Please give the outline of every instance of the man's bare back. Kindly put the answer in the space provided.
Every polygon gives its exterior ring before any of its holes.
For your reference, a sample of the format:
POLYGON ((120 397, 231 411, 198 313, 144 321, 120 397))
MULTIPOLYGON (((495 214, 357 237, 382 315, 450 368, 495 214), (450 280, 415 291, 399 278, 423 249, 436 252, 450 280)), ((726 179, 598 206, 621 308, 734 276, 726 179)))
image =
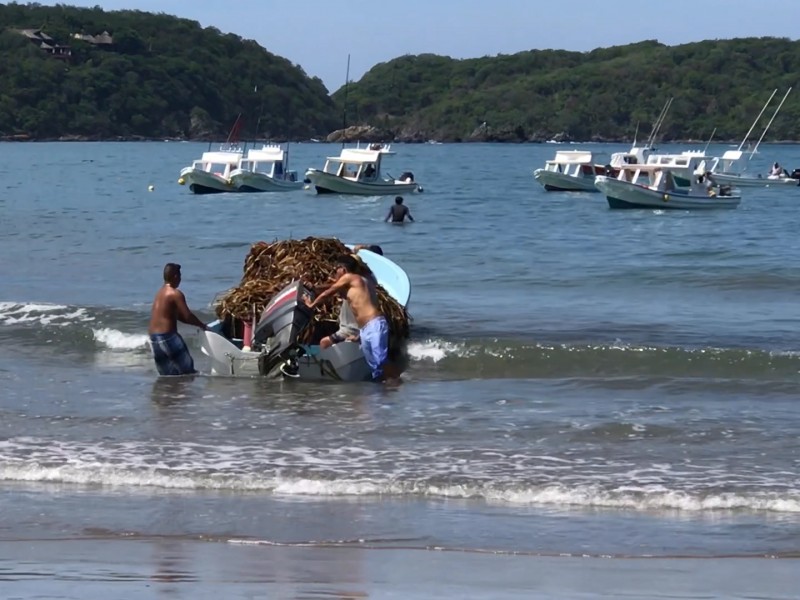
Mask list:
POLYGON ((181 279, 179 268, 175 274, 169 276, 170 281, 165 281, 164 285, 158 290, 153 302, 148 332, 150 335, 171 333, 177 331, 177 320, 206 330, 206 325, 192 313, 187 304, 184 294, 178 289, 181 279))

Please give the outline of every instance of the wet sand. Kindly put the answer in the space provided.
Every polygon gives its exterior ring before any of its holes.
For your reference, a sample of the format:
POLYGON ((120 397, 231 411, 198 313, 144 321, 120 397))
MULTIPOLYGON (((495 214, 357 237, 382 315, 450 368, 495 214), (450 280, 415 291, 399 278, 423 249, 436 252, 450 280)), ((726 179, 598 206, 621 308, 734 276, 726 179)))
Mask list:
POLYGON ((0 575, 3 598, 97 599, 182 598, 206 599, 233 598, 557 598, 594 599, 629 598, 728 599, 733 598, 794 599, 800 586, 800 559, 733 557, 705 558, 624 558, 544 556, 421 549, 305 546, 282 546, 166 537, 128 540, 88 539, 0 541, 0 575))

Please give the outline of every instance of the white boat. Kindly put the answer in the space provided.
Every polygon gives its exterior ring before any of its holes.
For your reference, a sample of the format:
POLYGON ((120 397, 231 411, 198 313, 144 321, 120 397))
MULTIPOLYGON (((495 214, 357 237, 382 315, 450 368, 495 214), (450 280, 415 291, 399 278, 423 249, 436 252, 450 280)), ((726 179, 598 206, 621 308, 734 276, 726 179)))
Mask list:
POLYGON ((343 148, 339 156, 327 157, 323 170, 309 168, 305 174, 306 183, 314 187, 318 194, 328 193, 354 195, 366 195, 373 196, 403 194, 423 191, 421 186, 416 183, 412 172, 406 171, 397 179, 383 174, 383 160, 385 156, 393 155, 389 145, 371 144, 365 148, 343 148))
MULTIPOLYGON (((303 286, 302 282, 295 281, 277 294, 265 308, 251 335, 253 339, 229 338, 224 335, 223 323, 218 320, 208 325, 211 330, 201 334, 201 351, 210 359, 212 374, 233 376, 282 378, 287 377, 305 380, 369 381, 372 376, 358 342, 343 341, 324 350, 317 345, 303 345, 295 341, 312 314, 303 301, 303 295, 313 296, 313 292, 303 286)), ((396 301, 406 308, 412 289, 407 275, 397 264, 381 255, 362 248, 358 254, 374 274, 378 282, 396 301)))
POLYGON ((678 184, 671 168, 655 164, 644 165, 632 165, 621 168, 618 177, 598 176, 595 181, 595 185, 606 197, 610 208, 637 208, 671 210, 682 210, 732 208, 738 207, 741 201, 741 195, 737 190, 726 185, 715 184, 713 178, 709 181, 706 174, 692 175, 691 184, 685 187, 678 184))
POLYGON ((290 191, 302 189, 303 183, 298 179, 296 171, 288 170, 288 150, 278 145, 271 144, 248 150, 246 157, 241 158, 236 168, 230 172, 230 179, 235 190, 239 192, 273 192, 290 191))
POLYGON ((637 148, 635 144, 628 152, 616 152, 611 155, 611 160, 606 164, 598 164, 592 151, 578 150, 567 150, 557 151, 554 158, 546 161, 545 167, 534 170, 534 179, 548 191, 573 191, 596 192, 594 180, 597 175, 616 175, 620 166, 644 162, 647 155, 647 148, 637 148))
POLYGON ((199 160, 193 161, 192 165, 182 169, 178 181, 179 185, 188 185, 190 190, 196 194, 203 194, 229 192, 236 191, 230 179, 231 172, 238 167, 243 154, 242 150, 236 146, 223 146, 220 150, 204 152, 199 160))
POLYGON ((604 172, 595 170, 594 159, 592 151, 574 150, 557 151, 554 158, 545 162, 545 167, 536 169, 533 174, 535 180, 539 183, 548 191, 581 191, 592 192, 597 191, 594 185, 595 176, 604 172))
POLYGON ((781 173, 764 175, 758 174, 752 175, 747 172, 747 163, 757 151, 760 144, 787 98, 792 89, 790 87, 777 107, 755 146, 747 152, 741 151, 749 136, 777 92, 777 87, 772 93, 736 150, 730 150, 725 152, 722 157, 710 159, 706 168, 712 172, 715 179, 720 182, 738 187, 776 188, 800 185, 800 169, 795 169, 791 175, 785 169, 781 173), (744 160, 744 154, 749 154, 748 161, 744 160))
POLYGON ((719 182, 737 187, 777 188, 800 185, 800 169, 796 169, 791 175, 784 172, 779 175, 750 175, 744 170, 740 170, 739 165, 743 164, 744 153, 740 150, 728 150, 722 156, 710 160, 707 167, 713 174, 714 179, 719 182))

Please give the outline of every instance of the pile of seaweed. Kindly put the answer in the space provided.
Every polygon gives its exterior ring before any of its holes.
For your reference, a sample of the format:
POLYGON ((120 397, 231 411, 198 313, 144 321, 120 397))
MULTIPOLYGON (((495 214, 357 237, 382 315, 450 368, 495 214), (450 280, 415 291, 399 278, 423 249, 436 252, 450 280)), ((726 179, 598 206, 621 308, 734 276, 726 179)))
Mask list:
MULTIPOLYGON (((245 259, 241 282, 216 300, 215 307, 217 315, 223 321, 228 318, 251 321, 254 315, 260 315, 273 296, 293 281, 300 279, 309 287, 320 288, 331 284, 338 258, 344 254, 352 254, 351 250, 338 239, 309 237, 304 239, 254 243, 245 259)), ((377 285, 378 307, 388 321, 390 333, 390 349, 409 336, 410 317, 404 307, 388 294, 382 286, 377 285)), ((333 295, 329 300, 318 306, 300 341, 307 342, 316 341, 337 329, 341 301, 333 295)), ((372 277, 371 269, 356 256, 360 275, 372 277)))

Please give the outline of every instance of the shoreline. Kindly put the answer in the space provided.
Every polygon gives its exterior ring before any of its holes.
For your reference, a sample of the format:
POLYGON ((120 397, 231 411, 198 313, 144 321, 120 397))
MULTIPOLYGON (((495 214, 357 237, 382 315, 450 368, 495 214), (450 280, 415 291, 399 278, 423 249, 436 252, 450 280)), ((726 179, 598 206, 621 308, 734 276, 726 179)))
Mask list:
MULTIPOLYGON (((90 142, 94 143, 135 142, 154 142, 221 143, 219 138, 133 137, 95 138, 87 136, 70 136, 35 138, 15 136, 1 136, 0 143, 75 143, 90 142)), ((462 140, 436 140, 436 144, 484 144, 539 145, 569 146, 611 144, 632 144, 634 140, 626 139, 614 139, 598 141, 594 140, 554 142, 546 140, 480 140, 476 139, 462 140)), ((338 144, 343 142, 337 141, 331 142, 314 139, 291 140, 282 139, 269 141, 258 140, 254 143, 274 143, 278 144, 289 143, 295 144, 306 143, 338 144)), ((676 139, 674 140, 661 140, 660 145, 667 144, 706 144, 708 140, 692 139, 676 139)), ((764 145, 793 145, 800 144, 800 140, 773 140, 760 142, 764 145)), ((413 140, 391 140, 384 143, 397 144, 424 145, 430 141, 413 140)), ((713 145, 739 144, 741 140, 729 139, 713 141, 713 145)), ((349 140, 343 143, 356 143, 360 140, 349 140)), ((244 143, 252 143, 249 139, 244 143)))

